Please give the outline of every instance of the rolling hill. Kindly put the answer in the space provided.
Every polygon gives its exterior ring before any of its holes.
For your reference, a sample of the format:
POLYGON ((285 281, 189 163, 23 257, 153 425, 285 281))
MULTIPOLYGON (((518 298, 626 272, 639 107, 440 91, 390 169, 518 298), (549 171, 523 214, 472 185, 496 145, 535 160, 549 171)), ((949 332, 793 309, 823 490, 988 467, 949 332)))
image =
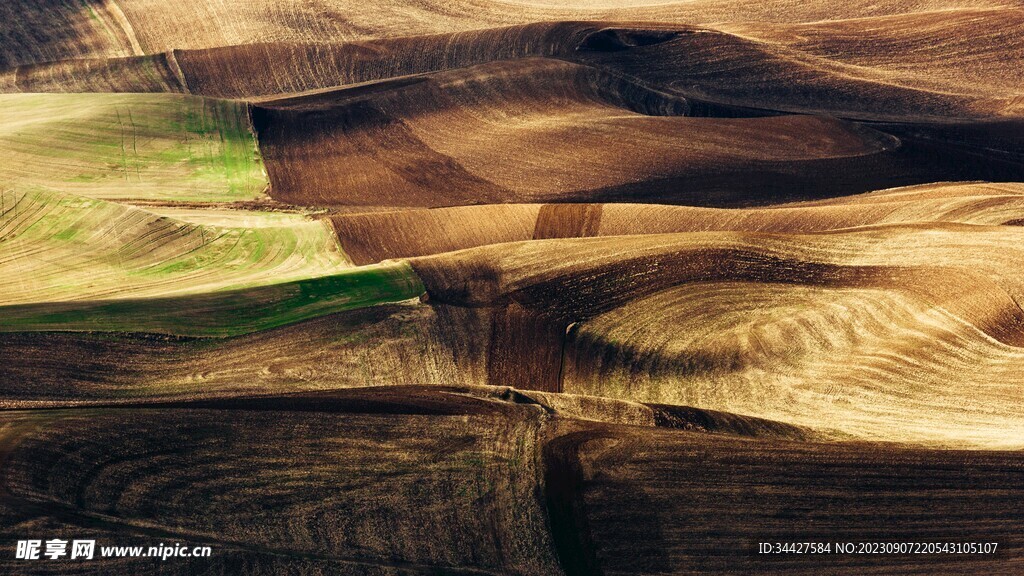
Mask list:
POLYGON ((1019 574, 1024 566, 1021 496, 1024 474, 1024 77, 1024 19, 1018 6, 996 0, 627 2, 622 0, 298 1, 10 0, 0 5, 0 542, 0 573, 30 574, 640 575, 645 574, 1019 574), (16 559, 16 540, 94 537, 100 546, 211 546, 211 557, 16 559), (954 547, 945 553, 841 552, 841 543, 917 543, 954 547), (760 543, 830 542, 827 554, 760 554, 760 543), (976 554, 956 546, 998 543, 976 554))

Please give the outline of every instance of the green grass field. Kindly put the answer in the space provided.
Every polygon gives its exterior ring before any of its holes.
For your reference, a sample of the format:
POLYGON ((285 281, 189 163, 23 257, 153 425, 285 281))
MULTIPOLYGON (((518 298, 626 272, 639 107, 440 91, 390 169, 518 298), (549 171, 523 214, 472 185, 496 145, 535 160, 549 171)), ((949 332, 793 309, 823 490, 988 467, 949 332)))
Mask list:
POLYGON ((0 194, 0 305, 37 302, 168 296, 235 289, 328 276, 351 266, 327 223, 289 214, 264 214, 237 210, 243 222, 259 221, 263 226, 221 226, 199 225, 157 215, 141 208, 38 189, 27 191, 8 191, 0 194))
POLYGON ((172 94, 0 94, 0 154, 6 159, 0 166, 0 179, 5 187, 37 186, 95 198, 177 202, 222 202, 251 200, 260 197, 269 184, 250 125, 246 103, 172 94))
POLYGON ((186 336, 227 337, 268 329, 336 312, 415 298, 424 293, 423 283, 406 262, 393 262, 347 270, 334 275, 244 289, 178 296, 104 301, 81 301, 0 307, 0 332, 39 331, 87 331, 159 333, 186 336))
POLYGON ((337 311, 415 298, 424 292, 423 284, 407 264, 397 263, 353 269, 327 222, 299 214, 248 210, 234 203, 262 198, 268 183, 244 103, 180 95, 104 94, 0 94, 0 153, 11 159, 0 170, 0 331, 76 331, 139 332, 222 337, 262 330, 337 311))

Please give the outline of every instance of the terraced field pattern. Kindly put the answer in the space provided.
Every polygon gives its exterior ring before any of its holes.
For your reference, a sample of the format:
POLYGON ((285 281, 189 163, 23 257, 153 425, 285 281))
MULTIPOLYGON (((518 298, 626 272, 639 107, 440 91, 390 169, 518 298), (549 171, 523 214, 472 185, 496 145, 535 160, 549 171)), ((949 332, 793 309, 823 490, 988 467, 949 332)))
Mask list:
POLYGON ((1006 0, 658 0, 3 0, 0 4, 0 574, 494 575, 839 574, 1024 574, 1024 7, 1006 0), (210 546, 210 556, 25 559, 17 542, 92 539, 100 546, 210 546), (988 551, 841 553, 837 543, 997 544, 988 551), (762 543, 831 543, 830 554, 762 553, 762 543))

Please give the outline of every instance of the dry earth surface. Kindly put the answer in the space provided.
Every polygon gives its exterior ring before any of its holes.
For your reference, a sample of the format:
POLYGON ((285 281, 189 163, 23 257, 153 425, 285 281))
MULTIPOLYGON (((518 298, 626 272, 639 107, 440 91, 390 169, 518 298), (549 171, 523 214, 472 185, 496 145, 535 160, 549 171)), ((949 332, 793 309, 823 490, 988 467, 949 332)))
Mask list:
POLYGON ((1021 574, 1024 561, 1024 10, 1001 0, 824 1, 382 0, 4 0, 0 13, 0 574, 638 575, 643 574, 1021 574), (15 541, 28 538, 95 538, 101 545, 211 545, 210 558, 15 559, 15 541), (997 542, 994 554, 757 554, 759 542, 997 542))

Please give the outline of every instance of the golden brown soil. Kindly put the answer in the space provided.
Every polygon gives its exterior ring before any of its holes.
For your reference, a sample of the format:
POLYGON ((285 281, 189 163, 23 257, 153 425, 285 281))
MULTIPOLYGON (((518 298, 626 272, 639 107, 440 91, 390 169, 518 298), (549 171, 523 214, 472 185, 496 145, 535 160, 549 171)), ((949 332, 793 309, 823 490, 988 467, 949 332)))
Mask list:
POLYGON ((413 0, 220 0, 9 0, 0 4, 0 444, 0 574, 640 575, 647 574, 1018 574, 1024 571, 1024 87, 1024 17, 1018 6, 996 0, 836 1, 413 0), (18 560, 16 540, 94 537, 100 546, 211 545, 211 558, 18 560), (838 543, 999 543, 992 554, 839 553, 838 543), (758 554, 761 542, 830 542, 829 554, 758 554))

